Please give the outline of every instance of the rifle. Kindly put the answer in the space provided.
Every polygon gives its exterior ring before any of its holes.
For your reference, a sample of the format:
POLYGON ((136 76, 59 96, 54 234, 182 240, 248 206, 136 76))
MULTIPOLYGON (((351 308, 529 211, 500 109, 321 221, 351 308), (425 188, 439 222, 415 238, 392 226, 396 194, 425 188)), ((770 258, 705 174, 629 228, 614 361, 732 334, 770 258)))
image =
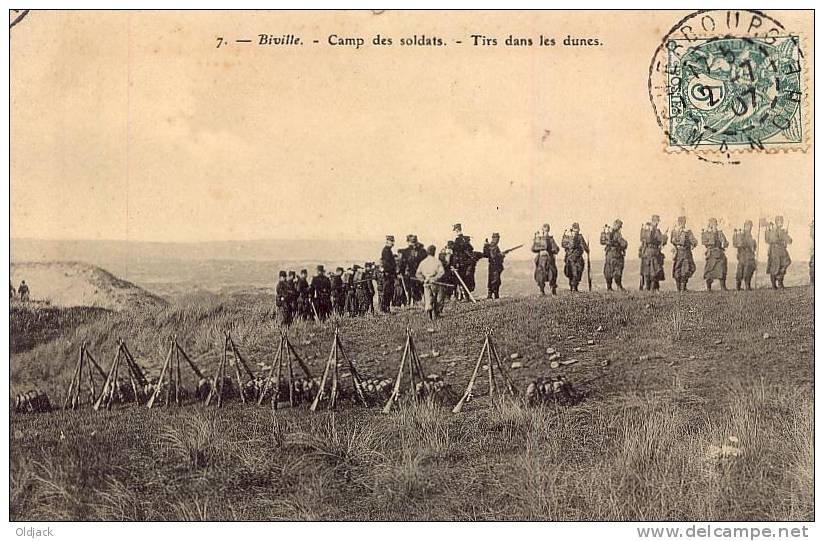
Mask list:
POLYGON ((505 255, 524 246, 524 244, 520 244, 520 245, 512 247, 508 249, 501 251, 502 255, 505 255))
POLYGON ((311 298, 308 298, 309 302, 313 312, 315 321, 320 324, 320 319, 314 303, 311 298))
POLYGON ((450 268, 453 273, 458 279, 464 290, 467 294, 473 303, 477 302, 461 277, 454 266, 450 268))
MULTIPOLYGON (((432 284, 437 285, 444 287, 448 287, 452 288, 457 287, 453 284, 450 284, 442 282, 432 282, 432 284)), ((409 278, 417 282, 426 283, 424 282, 426 281, 415 278, 409 278)))
MULTIPOLYGON (((588 291, 592 292, 592 281, 591 274, 590 257, 588 249, 585 253, 586 253, 586 265, 588 284, 588 291)), ((586 243, 586 240, 584 236, 584 240, 586 243)), ((588 242, 587 245, 588 247, 588 242)))
POLYGON ((758 250, 761 243, 760 234, 762 223, 764 220, 762 217, 758 222, 758 227, 756 240, 756 244, 754 253, 755 261, 755 268, 753 272, 753 276, 755 280, 755 287, 757 290, 758 284, 757 272, 758 264, 758 250))
POLYGON ((406 284, 406 280, 405 276, 402 274, 399 276, 401 277, 401 281, 406 299, 406 303, 408 306, 411 302, 410 295, 406 284))

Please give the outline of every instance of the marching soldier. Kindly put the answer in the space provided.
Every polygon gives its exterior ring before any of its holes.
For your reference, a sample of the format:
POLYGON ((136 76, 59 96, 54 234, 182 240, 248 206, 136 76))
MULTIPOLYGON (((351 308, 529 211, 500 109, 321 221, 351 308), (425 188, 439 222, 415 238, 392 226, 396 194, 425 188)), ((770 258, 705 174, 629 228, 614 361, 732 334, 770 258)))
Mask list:
POLYGON ((493 233, 491 242, 486 241, 483 248, 483 256, 488 259, 488 299, 496 299, 500 298, 499 293, 501 282, 501 275, 504 269, 504 261, 505 255, 501 250, 499 245, 500 237, 500 233, 493 233))
POLYGON ((440 315, 439 303, 443 300, 440 291, 443 287, 437 283, 444 274, 444 269, 440 260, 435 256, 436 252, 436 246, 430 245, 427 249, 427 256, 420 264, 417 269, 416 278, 423 285, 425 309, 430 320, 434 321, 440 315))
POLYGON ((622 283, 622 275, 624 268, 626 250, 628 246, 627 242, 622 236, 621 231, 623 223, 620 219, 616 219, 611 227, 605 226, 604 230, 601 234, 600 243, 605 246, 605 253, 604 274, 608 290, 613 291, 612 284, 614 280, 617 289, 624 291, 622 283))
POLYGON ((344 310, 344 303, 345 299, 343 279, 343 275, 344 269, 341 267, 337 267, 334 274, 330 276, 330 288, 331 308, 332 312, 342 317, 344 310))
POLYGON ((21 301, 29 301, 30 297, 30 292, 29 287, 23 279, 18 289, 18 294, 21 301))
POLYGON ((585 269, 584 252, 589 253, 589 248, 584 237, 580 233, 580 227, 577 222, 572 224, 570 231, 565 233, 562 239, 562 246, 565 250, 565 257, 564 274, 569 280, 570 290, 577 292, 579 284, 583 275, 585 269))
POLYGON ((686 216, 680 216, 677 220, 677 226, 672 230, 670 240, 675 249, 675 255, 673 267, 673 278, 675 279, 678 291, 687 291, 687 283, 696 270, 692 251, 698 244, 691 230, 686 228, 686 216))
POLYGON ((787 248, 788 245, 792 243, 792 239, 784 227, 784 221, 782 216, 776 216, 775 223, 768 224, 765 234, 765 240, 769 246, 768 253, 767 271, 770 275, 771 284, 773 289, 784 288, 784 277, 791 261, 787 248))
POLYGON ((309 297, 313 303, 319 320, 323 321, 327 319, 331 310, 331 281, 325 274, 325 270, 323 265, 317 265, 317 275, 313 277, 309 289, 309 297))
POLYGON ((734 231, 733 240, 734 247, 737 249, 736 290, 742 290, 742 282, 745 284, 746 290, 751 290, 751 281, 755 271, 757 262, 756 257, 757 241, 751 235, 753 224, 751 220, 745 221, 743 229, 734 231))
POLYGON ((381 254, 381 258, 382 276, 383 280, 382 284, 381 311, 385 313, 389 313, 395 291, 395 284, 397 272, 396 260, 392 250, 394 245, 395 240, 393 235, 386 235, 386 242, 381 254))
POLYGON ((704 274, 707 290, 711 292, 713 280, 719 280, 722 291, 727 291, 726 281, 728 266, 727 259, 725 251, 729 244, 727 239, 723 231, 719 229, 717 219, 710 218, 707 229, 702 231, 702 243, 706 248, 706 258, 704 274))
POLYGON ((276 306, 279 312, 281 325, 287 327, 291 324, 293 319, 294 289, 291 283, 287 279, 287 273, 281 269, 276 289, 276 306))
POLYGON ((642 226, 640 236, 639 256, 641 260, 641 279, 640 290, 651 290, 658 291, 660 282, 665 278, 663 269, 664 255, 661 248, 667 244, 667 237, 666 233, 662 233, 659 228, 660 218, 658 215, 653 215, 650 222, 648 222, 642 226))
POLYGON ((311 321, 313 318, 313 311, 309 294, 309 284, 307 280, 308 272, 306 269, 302 269, 295 283, 295 287, 297 298, 297 306, 296 315, 306 321, 311 321))
POLYGON ((401 263, 398 271, 402 274, 406 289, 413 302, 421 300, 423 292, 421 284, 411 279, 415 277, 419 263, 426 257, 426 252, 422 244, 418 242, 417 236, 410 233, 407 237, 407 247, 398 251, 401 253, 401 263))
POLYGON ((540 290, 541 295, 545 295, 545 286, 547 282, 550 286, 552 295, 556 295, 557 285, 557 269, 555 261, 555 255, 559 253, 559 248, 553 237, 550 233, 550 225, 546 223, 542 225, 542 230, 536 233, 533 241, 532 252, 536 254, 534 261, 535 265, 534 278, 540 290))

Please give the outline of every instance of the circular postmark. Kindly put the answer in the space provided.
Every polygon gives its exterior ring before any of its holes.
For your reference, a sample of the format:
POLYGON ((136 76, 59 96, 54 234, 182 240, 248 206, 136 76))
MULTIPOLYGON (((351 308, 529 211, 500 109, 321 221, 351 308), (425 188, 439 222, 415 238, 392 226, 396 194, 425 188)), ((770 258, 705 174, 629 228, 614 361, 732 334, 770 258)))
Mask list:
POLYGON ((664 133, 666 150, 672 152, 689 152, 714 163, 737 163, 740 152, 769 151, 803 147, 805 141, 803 55, 799 35, 789 31, 777 20, 759 11, 707 10, 689 14, 671 28, 657 48, 650 64, 648 86, 650 101, 658 124, 664 133))

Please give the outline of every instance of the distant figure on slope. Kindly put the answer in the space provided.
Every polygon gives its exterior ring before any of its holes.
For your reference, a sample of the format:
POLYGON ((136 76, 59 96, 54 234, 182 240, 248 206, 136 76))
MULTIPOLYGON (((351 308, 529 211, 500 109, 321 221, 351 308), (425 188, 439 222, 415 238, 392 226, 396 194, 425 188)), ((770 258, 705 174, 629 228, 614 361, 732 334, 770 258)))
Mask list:
POLYGON ((707 290, 711 292, 713 280, 718 280, 723 291, 727 291, 726 282, 728 263, 725 251, 729 244, 724 232, 718 228, 718 223, 716 218, 710 218, 707 229, 702 231, 702 243, 706 248, 706 257, 704 274, 707 290))
POLYGON ((767 271, 770 276, 771 284, 773 289, 784 289, 784 277, 789 266, 792 262, 786 247, 793 242, 784 226, 784 220, 782 216, 776 216, 775 223, 768 224, 765 234, 765 240, 769 246, 768 255, 767 271))
POLYGON ((557 283, 557 269, 555 261, 555 256, 559 251, 559 247, 550 233, 550 224, 544 223, 541 231, 536 232, 533 241, 532 252, 536 254, 534 261, 535 265, 534 278, 540 290, 541 295, 545 295, 545 286, 547 282, 550 286, 552 295, 556 295, 557 283))
POLYGON ((737 251, 736 290, 742 290, 742 282, 747 290, 752 290, 751 281, 756 269, 756 258, 757 240, 753 238, 752 233, 753 222, 749 220, 745 221, 743 229, 734 231, 733 240, 733 244, 737 251))
POLYGON ((626 240, 622 237, 621 231, 623 223, 620 219, 616 219, 611 227, 605 226, 604 230, 601 234, 600 243, 605 246, 605 253, 604 274, 607 286, 607 290, 612 291, 613 289, 612 285, 614 280, 616 286, 619 290, 624 291, 622 283, 622 276, 624 268, 625 255, 628 244, 626 240))
POLYGON ((676 282, 678 291, 687 291, 687 283, 691 276, 695 273, 696 267, 694 261, 692 250, 696 247, 698 243, 691 230, 686 228, 686 216, 680 216, 677 220, 677 226, 672 230, 670 240, 674 247, 675 251, 675 256, 673 266, 673 277, 676 282))
POLYGON ((581 233, 579 224, 575 222, 562 238, 562 246, 565 250, 564 267, 564 274, 569 280, 570 290, 575 292, 579 291, 578 287, 585 269, 584 253, 589 254, 589 248, 585 239, 581 233))
POLYGON ((485 242, 483 249, 483 256, 488 259, 488 290, 487 299, 500 299, 501 276, 504 269, 504 261, 505 255, 501 250, 499 245, 500 239, 500 234, 496 232, 492 234, 492 240, 485 242))
POLYGON ((640 290, 651 290, 655 291, 659 290, 660 283, 665 277, 663 268, 664 258, 662 247, 666 245, 667 241, 667 237, 666 233, 662 233, 659 228, 660 218, 658 215, 653 215, 650 221, 643 225, 641 229, 640 236, 639 257, 641 260, 641 277, 640 290))
POLYGON ((21 301, 29 301, 30 295, 29 287, 23 279, 18 289, 18 294, 21 301))

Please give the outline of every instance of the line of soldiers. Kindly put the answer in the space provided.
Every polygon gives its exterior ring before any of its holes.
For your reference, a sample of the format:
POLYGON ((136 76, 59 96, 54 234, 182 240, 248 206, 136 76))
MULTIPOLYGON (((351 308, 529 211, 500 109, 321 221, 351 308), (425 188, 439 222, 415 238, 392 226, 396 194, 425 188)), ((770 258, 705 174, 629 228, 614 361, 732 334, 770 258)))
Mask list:
POLYGON ((29 286, 27 285, 25 280, 22 280, 19 288, 15 291, 14 286, 10 283, 10 300, 15 298, 16 294, 21 301, 26 301, 30 300, 30 293, 29 286))

